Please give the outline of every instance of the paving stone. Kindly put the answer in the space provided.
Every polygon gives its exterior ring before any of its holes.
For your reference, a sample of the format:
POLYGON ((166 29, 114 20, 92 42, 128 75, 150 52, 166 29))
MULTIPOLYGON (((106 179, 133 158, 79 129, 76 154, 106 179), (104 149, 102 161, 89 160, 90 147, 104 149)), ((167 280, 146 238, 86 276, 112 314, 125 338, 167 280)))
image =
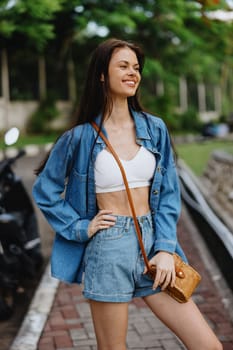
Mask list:
POLYGON ((88 339, 88 337, 84 329, 72 329, 71 328, 70 333, 72 340, 79 340, 88 339))
POLYGON ((70 347, 74 344, 73 343, 68 334, 67 333, 64 337, 64 335, 59 337, 55 337, 55 344, 57 349, 59 349, 63 347, 63 348, 66 347, 70 347))
POLYGON ((66 324, 71 325, 80 325, 80 327, 81 327, 79 319, 67 319, 65 320, 66 324))
POLYGON ((91 317, 91 315, 90 308, 88 303, 79 303, 81 304, 76 304, 76 308, 80 316, 81 317, 85 318, 86 317, 91 317))
POLYGON ((161 342, 164 349, 169 350, 182 350, 185 348, 175 340, 162 340, 161 342))
POLYGON ((55 350, 56 349, 55 346, 46 344, 42 344, 38 346, 38 350, 55 350))
POLYGON ((151 333, 152 329, 151 325, 147 322, 145 321, 147 320, 141 319, 143 320, 139 320, 135 322, 134 323, 134 327, 140 335, 147 334, 151 333))
POLYGON ((87 339, 85 340, 74 340, 73 343, 74 346, 80 346, 78 347, 85 346, 89 346, 96 345, 96 340, 94 339, 87 339))

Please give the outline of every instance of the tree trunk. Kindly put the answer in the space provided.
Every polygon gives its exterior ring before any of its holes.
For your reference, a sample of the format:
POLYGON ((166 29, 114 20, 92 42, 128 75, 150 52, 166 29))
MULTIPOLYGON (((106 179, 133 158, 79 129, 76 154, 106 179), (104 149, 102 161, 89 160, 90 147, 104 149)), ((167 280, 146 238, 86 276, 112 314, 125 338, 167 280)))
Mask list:
POLYGON ((197 87, 198 95, 198 99, 199 111, 201 112, 205 112, 206 110, 206 91, 204 83, 200 83, 202 82, 198 83, 197 87))
POLYGON ((4 123, 3 127, 4 129, 8 129, 10 125, 9 120, 9 108, 10 92, 9 81, 9 77, 8 60, 7 51, 4 47, 1 52, 1 61, 2 81, 2 94, 3 100, 4 114, 4 123))
POLYGON ((219 114, 220 115, 222 111, 222 99, 220 86, 214 86, 214 98, 215 112, 216 110, 219 114))
POLYGON ((73 103, 75 103, 77 96, 76 82, 75 77, 75 69, 73 60, 70 56, 68 63, 67 62, 68 78, 68 84, 69 100, 73 103))
POLYGON ((45 57, 43 56, 39 56, 38 65, 38 71, 39 89, 39 100, 42 101, 46 98, 47 94, 47 89, 46 84, 47 86, 46 77, 46 66, 45 57))
POLYGON ((187 111, 188 107, 188 93, 187 82, 185 78, 186 77, 180 77, 179 81, 179 85, 180 103, 180 108, 181 112, 183 112, 187 111))
POLYGON ((156 83, 156 91, 158 96, 164 96, 164 90, 165 92, 164 83, 162 80, 158 80, 156 83))

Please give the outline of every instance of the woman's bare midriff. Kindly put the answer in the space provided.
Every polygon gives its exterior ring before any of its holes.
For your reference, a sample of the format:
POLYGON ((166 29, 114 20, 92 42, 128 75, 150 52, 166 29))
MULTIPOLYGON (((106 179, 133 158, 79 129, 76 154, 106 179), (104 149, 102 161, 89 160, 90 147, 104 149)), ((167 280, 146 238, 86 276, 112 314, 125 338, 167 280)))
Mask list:
MULTIPOLYGON (((97 205, 100 210, 104 209, 111 210, 115 215, 132 216, 131 210, 130 208, 127 194, 125 190, 113 192, 103 193, 97 193, 97 205)), ((141 187, 139 188, 134 188, 130 189, 135 209, 136 215, 141 216, 146 214, 150 211, 149 204, 149 193, 150 187, 141 187)))

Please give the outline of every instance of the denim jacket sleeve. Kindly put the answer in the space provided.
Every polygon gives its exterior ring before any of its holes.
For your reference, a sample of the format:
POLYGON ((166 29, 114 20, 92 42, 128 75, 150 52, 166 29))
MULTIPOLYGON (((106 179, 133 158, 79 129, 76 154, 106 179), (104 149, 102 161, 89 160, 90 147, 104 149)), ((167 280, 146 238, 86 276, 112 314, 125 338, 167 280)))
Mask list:
POLYGON ((178 221, 181 209, 181 200, 179 183, 179 179, 177 173, 176 166, 173 155, 173 150, 171 146, 170 137, 166 127, 162 121, 161 134, 160 146, 161 160, 161 164, 163 169, 163 173, 159 196, 159 200, 158 205, 155 216, 156 236, 155 247, 155 251, 159 251, 163 250, 172 253, 175 251, 177 243, 177 221, 178 221))
MULTIPOLYGON (((37 178, 33 186, 32 193, 36 203, 43 213, 55 232, 59 234, 68 240, 73 240, 79 242, 84 242, 88 240, 87 230, 90 221, 86 219, 82 219, 78 213, 64 197, 65 184, 67 176, 72 165, 75 149, 73 139, 73 132, 70 130, 63 134, 54 145, 44 168, 37 178)), ((79 140, 75 140, 76 147, 79 140)))

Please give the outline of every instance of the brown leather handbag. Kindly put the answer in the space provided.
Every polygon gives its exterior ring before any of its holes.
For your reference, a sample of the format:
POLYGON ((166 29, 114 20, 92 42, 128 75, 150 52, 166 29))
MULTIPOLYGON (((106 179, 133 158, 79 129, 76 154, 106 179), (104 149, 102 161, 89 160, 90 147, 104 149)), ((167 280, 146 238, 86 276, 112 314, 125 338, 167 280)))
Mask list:
MULTIPOLYGON (((172 288, 169 284, 165 291, 172 297, 176 300, 181 303, 187 302, 193 293, 200 281, 201 277, 199 273, 192 267, 188 264, 183 261, 180 256, 175 253, 173 254, 176 274, 175 284, 172 288)), ((123 167, 119 158, 108 140, 96 124, 92 121, 92 125, 104 141, 110 151, 114 157, 121 171, 125 186, 133 218, 138 239, 140 247, 144 260, 148 272, 147 273, 150 278, 155 279, 156 273, 156 265, 150 265, 146 254, 143 242, 141 236, 141 231, 138 222, 130 190, 128 184, 127 178, 123 167)))

